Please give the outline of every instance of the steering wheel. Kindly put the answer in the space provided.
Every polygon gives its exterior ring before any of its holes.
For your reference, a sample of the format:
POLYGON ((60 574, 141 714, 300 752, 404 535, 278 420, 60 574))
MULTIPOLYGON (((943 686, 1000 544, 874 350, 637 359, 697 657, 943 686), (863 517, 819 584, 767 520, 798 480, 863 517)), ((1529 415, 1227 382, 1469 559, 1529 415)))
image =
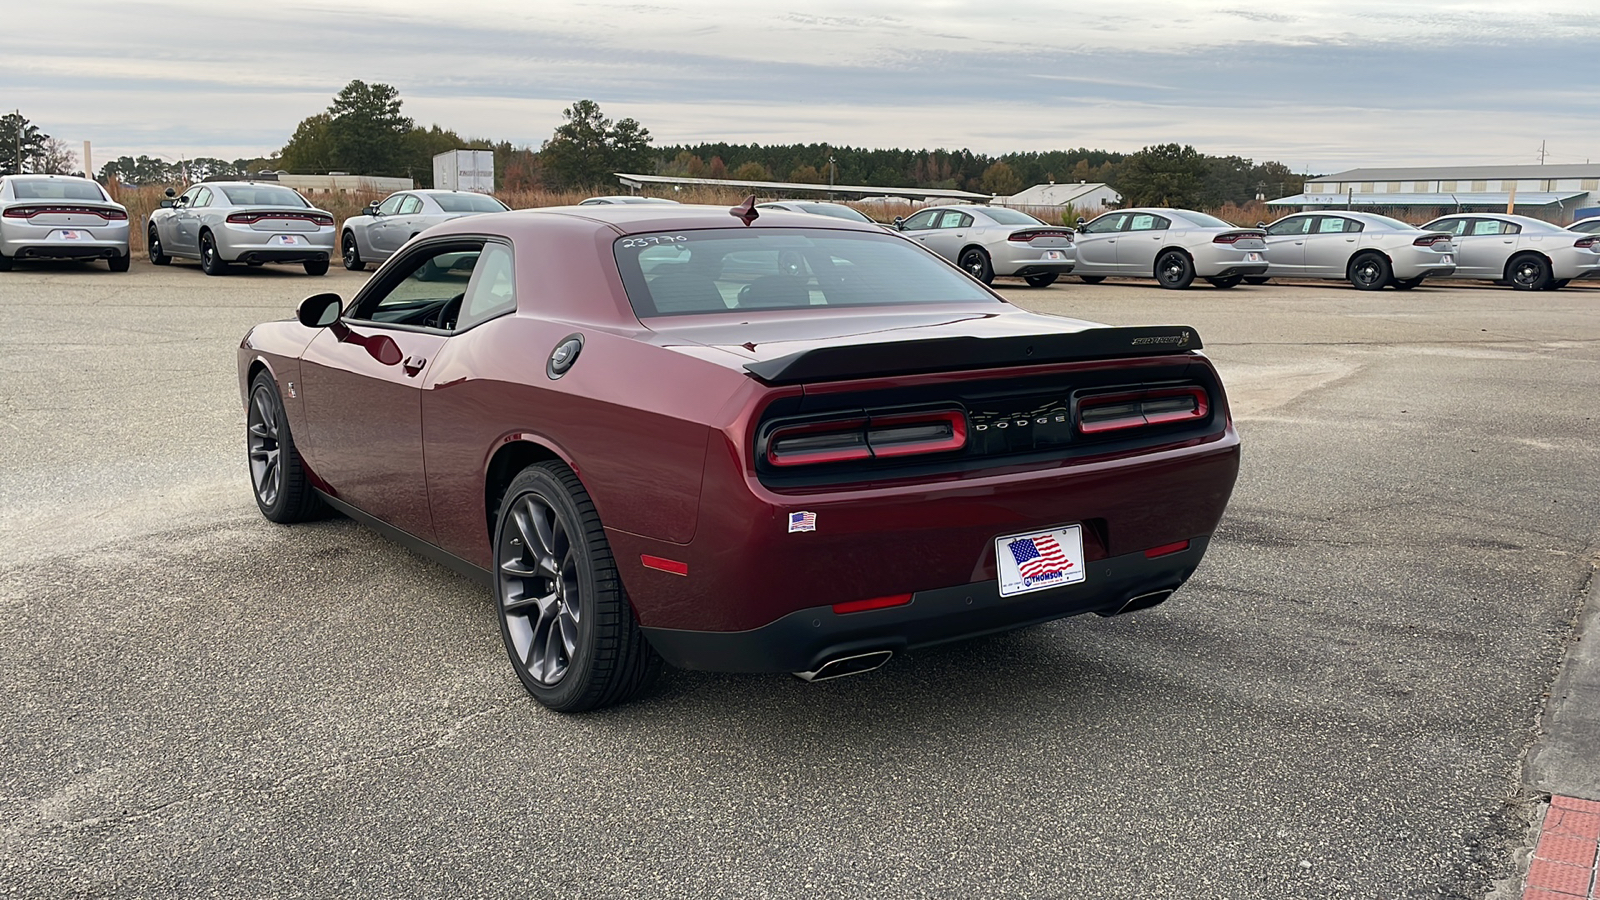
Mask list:
POLYGON ((456 295, 439 307, 426 324, 430 326, 444 330, 450 330, 455 327, 464 297, 464 292, 456 295))

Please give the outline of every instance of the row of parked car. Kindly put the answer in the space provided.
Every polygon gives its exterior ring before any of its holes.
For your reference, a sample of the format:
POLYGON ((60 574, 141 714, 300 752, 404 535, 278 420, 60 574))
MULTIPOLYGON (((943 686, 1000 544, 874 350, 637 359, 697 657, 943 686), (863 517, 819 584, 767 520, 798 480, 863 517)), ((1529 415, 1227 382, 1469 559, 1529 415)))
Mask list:
MULTIPOLYGON (((1349 211, 1303 212, 1244 228, 1195 210, 1159 208, 1118 209, 1072 227, 1053 226, 1016 209, 972 205, 932 207, 895 221, 892 228, 956 264, 985 285, 998 276, 1022 277, 1030 286, 1045 287, 1070 273, 1093 285, 1111 277, 1151 278, 1165 288, 1185 289, 1199 278, 1218 288, 1263 283, 1273 277, 1343 279, 1362 290, 1413 289, 1428 278, 1450 277, 1495 280, 1523 290, 1557 290, 1575 279, 1600 277, 1600 216, 1563 227, 1525 216, 1487 213, 1448 214, 1420 227, 1378 214, 1349 211)), ((222 275, 234 264, 298 263, 311 275, 325 274, 335 254, 352 271, 383 261, 427 228, 463 216, 506 211, 506 205, 482 193, 442 190, 399 191, 341 224, 289 187, 262 182, 208 182, 169 194, 146 224, 146 243, 152 264, 167 265, 174 258, 196 259, 208 275, 222 275)), ((19 175, 0 178, 0 271, 19 259, 104 259, 114 272, 129 269, 128 212, 92 180, 67 176, 19 175)), ((870 218, 844 205, 810 201, 780 201, 757 206, 869 222, 870 218)), ((675 203, 666 199, 596 196, 583 204, 675 203)))

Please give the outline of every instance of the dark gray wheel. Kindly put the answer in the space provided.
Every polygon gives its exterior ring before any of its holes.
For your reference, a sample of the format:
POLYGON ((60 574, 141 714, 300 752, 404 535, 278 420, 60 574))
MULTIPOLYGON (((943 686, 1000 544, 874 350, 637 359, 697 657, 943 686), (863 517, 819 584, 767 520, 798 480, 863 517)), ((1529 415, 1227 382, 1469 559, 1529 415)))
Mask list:
POLYGON ((1411 279, 1393 279, 1392 285, 1396 290, 1405 291, 1411 290, 1421 285, 1425 279, 1422 275, 1411 279))
POLYGON ((149 227, 147 235, 147 249, 150 262, 154 265, 161 266, 170 265, 172 258, 164 252, 157 227, 152 223, 149 227))
POLYGON ((271 521, 284 524, 302 521, 318 516, 326 509, 320 498, 311 487, 292 437, 277 386, 271 374, 263 370, 253 379, 247 411, 247 452, 254 496, 263 515, 271 521))
POLYGON ((1532 254, 1523 254, 1512 259, 1507 268, 1507 278, 1513 289, 1525 291, 1548 290, 1554 280, 1549 263, 1542 257, 1532 254))
POLYGON ((360 256, 359 247, 352 232, 347 230, 342 235, 342 261, 345 268, 352 271, 361 271, 365 269, 365 263, 360 256))
POLYGON ((303 267, 307 275, 316 276, 324 275, 329 269, 330 265, 329 260, 325 259, 320 260, 304 261, 303 267))
POLYGON ((1250 285, 1262 285, 1267 283, 1271 280, 1269 276, 1246 276, 1242 279, 1244 283, 1250 285))
POLYGON ((228 265, 220 256, 214 238, 210 232, 203 232, 199 238, 199 246, 201 267, 205 274, 212 276, 218 276, 228 274, 228 265))
POLYGON ((1157 258, 1154 270, 1154 274, 1158 282, 1163 288, 1174 289, 1187 289, 1193 282, 1195 274, 1193 263, 1187 254, 1178 250, 1169 250, 1164 252, 1157 258))
POLYGON ((1373 291, 1380 290, 1389 284, 1392 278, 1392 269, 1387 259, 1380 254, 1367 252, 1360 254, 1353 258, 1349 264, 1347 271, 1348 280, 1356 289, 1373 291))
POLYGON ((589 496, 576 475, 560 462, 546 462, 524 469, 509 485, 500 504, 495 530, 496 598, 504 644, 520 682, 539 702, 557 712, 579 712, 628 701, 643 692, 659 673, 661 663, 637 624, 616 569, 606 536, 589 496))
POLYGON ((1095 284, 1099 284, 1105 281, 1107 276, 1095 275, 1080 275, 1079 278, 1083 283, 1094 285, 1095 284))
POLYGON ((1242 276, 1236 275, 1216 278, 1207 278, 1206 281, 1214 287, 1221 289, 1230 289, 1239 285, 1243 280, 1242 276))
POLYGON ((987 285, 992 283, 994 275, 989 255, 982 248, 972 247, 963 251, 959 258, 959 266, 977 280, 987 285))
POLYGON ((1056 282, 1058 277, 1058 273, 1051 272, 1034 275, 1025 276, 1024 280, 1030 287, 1041 288, 1047 287, 1056 282))

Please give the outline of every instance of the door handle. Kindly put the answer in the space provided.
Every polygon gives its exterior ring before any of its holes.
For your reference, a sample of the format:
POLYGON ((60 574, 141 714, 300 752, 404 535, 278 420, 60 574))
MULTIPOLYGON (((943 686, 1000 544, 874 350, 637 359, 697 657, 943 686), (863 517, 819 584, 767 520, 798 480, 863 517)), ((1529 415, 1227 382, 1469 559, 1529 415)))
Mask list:
POLYGON ((1351 238, 1345 238, 1346 242, 1355 242, 1356 240, 1357 239, 1351 238))
POLYGON ((408 376, 414 376, 418 374, 427 363, 426 358, 420 357, 408 357, 403 363, 403 369, 408 376))

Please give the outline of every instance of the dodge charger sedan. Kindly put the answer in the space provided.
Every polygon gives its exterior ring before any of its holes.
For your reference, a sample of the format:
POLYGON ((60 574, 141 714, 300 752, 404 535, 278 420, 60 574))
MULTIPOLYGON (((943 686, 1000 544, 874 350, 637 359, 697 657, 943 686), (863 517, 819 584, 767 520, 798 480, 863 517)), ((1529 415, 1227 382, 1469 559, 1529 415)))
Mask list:
POLYGON ((1218 288, 1233 288, 1247 277, 1262 276, 1267 270, 1265 235, 1260 228, 1242 228, 1193 209, 1135 208, 1106 213, 1087 223, 1080 222, 1077 238, 1077 273, 1086 283, 1099 283, 1109 276, 1153 278, 1165 289, 1186 289, 1198 276, 1218 288))
POLYGON ((1111 327, 1023 311, 916 244, 867 224, 754 208, 753 198, 732 210, 702 206, 563 207, 478 216, 441 224, 405 246, 349 299, 322 293, 303 300, 295 320, 258 325, 245 336, 237 355, 254 497, 266 519, 289 524, 335 509, 490 586, 512 671, 535 698, 556 711, 585 710, 637 697, 662 665, 733 672, 791 672, 813 681, 870 670, 904 650, 1086 613, 1118 615, 1162 603, 1196 571, 1230 495, 1239 466, 1239 442, 1219 378, 1192 327, 1111 327))
POLYGON ((1391 285, 1400 291, 1415 288, 1426 278, 1452 275, 1457 265, 1451 235, 1442 231, 1421 229, 1401 221, 1373 213, 1342 211, 1292 214, 1266 226, 1269 263, 1268 277, 1345 279, 1359 290, 1380 290, 1391 285))
POLYGON ((1503 281, 1518 290, 1555 290, 1564 287, 1572 280, 1600 276, 1600 236, 1577 233, 1542 220, 1510 214, 1472 213, 1447 215, 1423 226, 1425 230, 1444 232, 1453 236, 1457 265, 1452 277, 1503 281))
POLYGON ((508 207, 495 198, 480 193, 448 190, 412 190, 393 194, 380 203, 369 204, 360 215, 347 219, 343 224, 340 244, 343 265, 351 271, 363 271, 369 262, 382 262, 408 240, 435 224, 468 215, 507 211, 508 207))
POLYGON ((113 201, 99 184, 87 178, 53 175, 11 175, 0 178, 0 271, 10 271, 15 260, 83 260, 104 259, 112 272, 127 272, 130 266, 128 216, 125 207, 113 201))
POLYGON ((314 207, 292 188, 269 183, 239 182, 214 182, 194 185, 172 200, 173 191, 168 189, 168 199, 150 216, 147 238, 148 255, 154 265, 168 265, 174 257, 196 258, 207 275, 225 275, 233 262, 257 267, 266 263, 300 263, 308 275, 321 275, 327 272, 334 245, 334 217, 329 213, 314 207))
POLYGON ((1568 226, 1568 230, 1582 233, 1595 234, 1600 234, 1600 217, 1590 217, 1574 222, 1572 225, 1568 226))
POLYGON ((945 206, 923 210, 903 220, 895 219, 895 228, 939 255, 957 264, 980 282, 988 285, 996 275, 1021 277, 1031 287, 1048 287, 1061 275, 1073 272, 1076 256, 1072 229, 1048 225, 1028 214, 1006 208, 982 206, 945 206))

